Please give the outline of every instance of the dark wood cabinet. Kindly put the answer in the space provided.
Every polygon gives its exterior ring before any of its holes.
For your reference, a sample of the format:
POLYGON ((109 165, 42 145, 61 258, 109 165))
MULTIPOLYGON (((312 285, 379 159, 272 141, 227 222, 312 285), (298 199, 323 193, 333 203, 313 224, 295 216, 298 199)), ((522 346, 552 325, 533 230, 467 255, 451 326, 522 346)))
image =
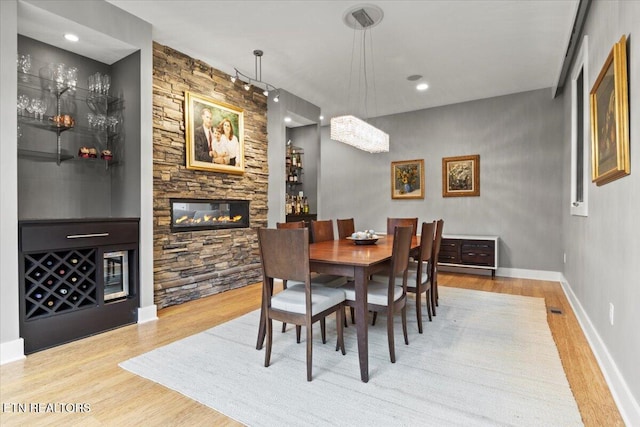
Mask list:
POLYGON ((27 354, 118 327, 136 322, 139 304, 138 281, 139 219, 110 219, 36 220, 19 222, 20 290, 20 332, 23 337, 27 354))
POLYGON ((438 261, 439 265, 448 266, 477 268, 484 269, 490 269, 493 278, 498 267, 498 237, 494 236, 459 236, 445 235, 442 239, 438 261))

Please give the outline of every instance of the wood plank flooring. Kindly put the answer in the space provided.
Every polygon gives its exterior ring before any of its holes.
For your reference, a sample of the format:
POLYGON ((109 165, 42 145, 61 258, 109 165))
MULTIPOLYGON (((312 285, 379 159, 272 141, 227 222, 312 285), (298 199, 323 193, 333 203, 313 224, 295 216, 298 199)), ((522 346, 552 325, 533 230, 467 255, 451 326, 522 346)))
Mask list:
MULTIPOLYGON (((158 321, 128 326, 30 355, 26 359, 0 366, 0 424, 4 426, 32 425, 43 426, 75 425, 90 426, 106 425, 185 426, 236 426, 240 424, 209 408, 166 388, 127 372, 116 365, 122 361, 214 326, 259 308, 261 285, 257 284, 161 310, 158 321)), ((568 379, 586 426, 624 426, 623 422, 600 370, 559 283, 555 282, 481 276, 467 274, 439 273, 439 285, 544 298, 547 306, 562 309, 562 314, 548 314, 547 318, 568 379)))

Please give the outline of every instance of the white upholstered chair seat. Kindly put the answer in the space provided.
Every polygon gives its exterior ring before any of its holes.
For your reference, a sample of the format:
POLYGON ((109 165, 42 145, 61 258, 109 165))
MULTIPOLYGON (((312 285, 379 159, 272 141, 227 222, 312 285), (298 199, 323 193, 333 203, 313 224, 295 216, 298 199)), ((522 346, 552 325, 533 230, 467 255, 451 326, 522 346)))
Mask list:
MULTIPOLYGON (((379 281, 373 280, 369 281, 367 289, 368 295, 368 303, 377 305, 386 306, 387 304, 388 282, 388 277, 383 281, 379 281)), ((340 288, 345 294, 346 300, 354 301, 356 300, 355 289, 355 284, 349 282, 348 284, 340 288)), ((394 302, 402 296, 402 286, 394 286, 394 302)))
MULTIPOLYGON (((271 307, 274 309, 304 314, 306 310, 305 287, 304 283, 299 283, 290 286, 286 289, 273 296, 271 300, 271 307)), ((345 300, 345 293, 342 288, 338 289, 312 284, 311 289, 312 315, 319 313, 345 300)))

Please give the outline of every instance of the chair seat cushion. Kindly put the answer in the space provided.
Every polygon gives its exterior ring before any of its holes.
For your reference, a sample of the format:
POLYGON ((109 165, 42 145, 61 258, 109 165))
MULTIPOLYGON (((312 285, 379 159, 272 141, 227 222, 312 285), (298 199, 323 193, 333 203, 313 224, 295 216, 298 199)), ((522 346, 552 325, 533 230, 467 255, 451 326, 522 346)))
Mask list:
MULTIPOLYGON (((370 280, 367 287, 368 295, 368 303, 372 304, 385 306, 387 305, 388 281, 388 277, 383 281, 370 280)), ((345 294, 346 300, 354 301, 356 300, 355 289, 355 283, 349 283, 341 288, 345 294)), ((399 299, 402 295, 402 286, 394 286, 394 301, 399 299)))
MULTIPOLYGON (((272 296, 271 303, 272 308, 285 311, 302 314, 306 313, 306 303, 305 288, 304 284, 296 284, 272 296)), ((314 315, 343 302, 345 299, 345 293, 342 288, 336 289, 312 284, 311 289, 312 311, 312 315, 314 315)))
MULTIPOLYGON (((348 281, 347 277, 343 276, 326 274, 311 275, 311 284, 318 285, 333 288, 339 287, 345 285, 348 281)), ((287 286, 300 284, 304 285, 304 282, 293 280, 287 282, 287 286)))

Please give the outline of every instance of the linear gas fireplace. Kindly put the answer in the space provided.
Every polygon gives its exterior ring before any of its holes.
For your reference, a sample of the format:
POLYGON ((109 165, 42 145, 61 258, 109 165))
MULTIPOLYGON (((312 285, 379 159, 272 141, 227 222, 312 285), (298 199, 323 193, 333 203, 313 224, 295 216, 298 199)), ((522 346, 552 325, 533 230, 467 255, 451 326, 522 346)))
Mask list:
POLYGON ((203 230, 209 230, 235 228, 248 228, 250 224, 249 221, 249 200, 218 200, 188 199, 170 199, 171 211, 171 228, 172 232, 203 230))

